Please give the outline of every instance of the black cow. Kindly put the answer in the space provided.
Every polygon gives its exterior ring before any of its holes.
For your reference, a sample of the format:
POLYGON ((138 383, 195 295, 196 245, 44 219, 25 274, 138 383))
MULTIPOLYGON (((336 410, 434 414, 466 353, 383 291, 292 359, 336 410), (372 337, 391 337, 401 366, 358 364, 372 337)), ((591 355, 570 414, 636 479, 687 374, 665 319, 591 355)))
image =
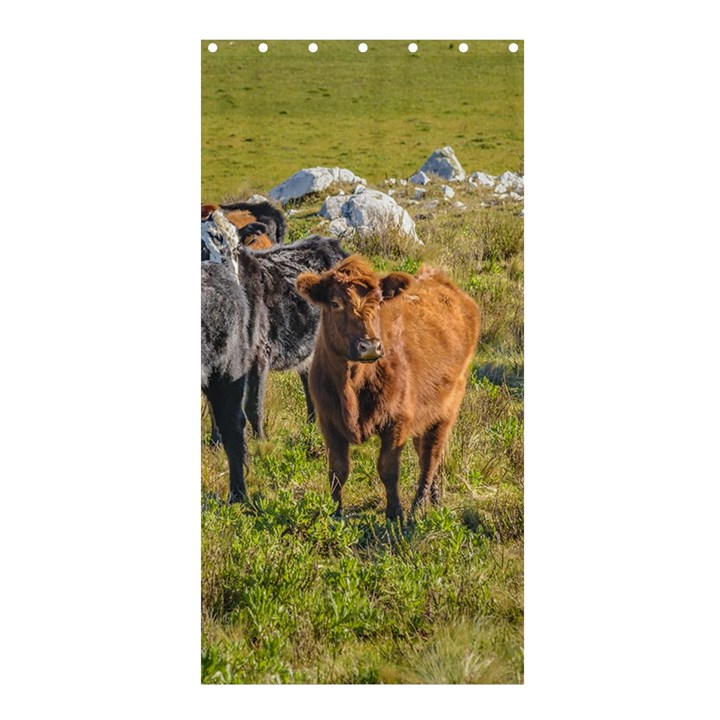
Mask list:
POLYGON ((323 272, 347 256, 335 239, 313 236, 292 244, 252 253, 241 246, 234 253, 237 275, 231 265, 215 262, 201 262, 202 284, 201 387, 209 402, 223 440, 230 471, 230 502, 245 498, 244 468, 244 430, 247 419, 257 429, 261 429, 267 373, 272 369, 308 368, 319 322, 319 312, 295 292, 294 282, 301 272, 323 272))
MULTIPOLYGON (((237 260, 235 256, 236 249, 241 246, 255 250, 272 247, 263 229, 260 236, 267 244, 249 243, 243 233, 259 224, 252 223, 241 228, 231 221, 233 212, 247 212, 248 207, 273 227, 272 238, 284 237, 285 229, 284 218, 278 210, 268 203, 262 204, 237 203, 219 208, 212 205, 203 205, 201 219, 201 242, 202 248, 201 259, 219 263, 226 263, 238 272, 237 260), (229 209, 231 213, 226 215, 225 209, 229 209)), ((263 438, 262 413, 265 383, 254 374, 248 379, 247 416, 253 430, 259 437, 263 438)), ((297 368, 304 390, 308 422, 314 422, 315 413, 308 386, 309 362, 297 368)), ((221 441, 221 434, 215 419, 212 415, 211 443, 218 445, 221 441)), ((283 358, 274 353, 270 368, 276 370, 289 368, 283 358)), ((270 257, 277 259, 280 255, 274 254, 270 257)))

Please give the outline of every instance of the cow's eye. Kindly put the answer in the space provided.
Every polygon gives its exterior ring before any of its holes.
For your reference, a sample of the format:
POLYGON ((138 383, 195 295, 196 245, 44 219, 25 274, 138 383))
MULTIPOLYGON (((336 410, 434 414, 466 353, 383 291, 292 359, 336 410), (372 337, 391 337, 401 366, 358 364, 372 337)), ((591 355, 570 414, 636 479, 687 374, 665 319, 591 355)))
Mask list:
POLYGON ((333 310, 340 310, 344 309, 342 303, 338 300, 334 299, 332 300, 331 301, 331 306, 333 310))

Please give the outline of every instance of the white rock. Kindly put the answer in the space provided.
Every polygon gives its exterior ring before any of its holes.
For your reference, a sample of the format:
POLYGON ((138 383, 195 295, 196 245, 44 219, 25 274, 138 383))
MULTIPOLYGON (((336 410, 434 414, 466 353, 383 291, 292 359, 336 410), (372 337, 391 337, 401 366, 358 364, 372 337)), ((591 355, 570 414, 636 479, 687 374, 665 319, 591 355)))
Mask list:
POLYGON ((396 190, 394 188, 390 188, 387 193, 389 196, 393 196, 395 194, 396 190))
POLYGON ((337 218, 330 223, 328 227, 328 231, 332 236, 337 237, 341 237, 348 233, 349 229, 348 225, 344 218, 337 218))
POLYGON ((334 220, 342 216, 342 208, 348 199, 347 195, 342 194, 335 196, 328 196, 319 212, 319 216, 333 220, 334 220))
POLYGON ((396 184, 396 179, 391 177, 392 178, 389 178, 384 181, 386 185, 391 185, 391 186, 396 184))
POLYGON ((339 169, 339 180, 341 181, 350 183, 354 182, 358 182, 364 185, 367 185, 367 180, 355 175, 352 171, 345 169, 339 169))
POLYGON ((446 146, 433 152, 420 169, 420 172, 429 173, 440 176, 441 178, 452 181, 465 179, 465 173, 454 153, 451 147, 446 146))
POLYGON ((268 202, 268 198, 262 195, 258 194, 253 194, 248 198, 247 202, 253 203, 268 202))
POLYGON ((348 169, 335 167, 335 168, 314 167, 302 169, 272 189, 268 193, 271 198, 284 204, 291 200, 303 197, 314 192, 319 192, 336 182, 360 183, 365 184, 365 180, 357 176, 348 169))
POLYGON ((471 174, 468 178, 468 182, 472 185, 477 187, 478 186, 491 187, 495 185, 496 179, 495 177, 482 172, 477 171, 471 174))
POLYGON ((514 200, 517 201, 521 202, 524 200, 523 196, 522 196, 517 193, 513 191, 509 191, 509 197, 514 200))
POLYGON ((467 206, 463 203, 459 201, 457 201, 454 203, 454 207, 461 209, 466 207, 467 206))
POLYGON ((455 191, 450 186, 446 185, 441 185, 441 189, 444 197, 449 199, 455 196, 455 191))
POLYGON ((411 182, 415 184, 424 185, 430 182, 430 179, 427 174, 421 171, 419 171, 413 175, 409 178, 409 182, 411 182))
POLYGON ((363 193, 350 198, 344 212, 349 224, 357 229, 366 228, 368 233, 380 232, 389 225, 394 225, 402 232, 416 241, 420 242, 415 230, 414 222, 403 208, 398 205, 391 197, 377 190, 368 190, 363 193))
POLYGON ((365 185, 357 185, 354 189, 354 194, 359 194, 365 191, 366 189, 365 185))
POLYGON ((518 192, 524 192, 524 177, 510 171, 505 171, 499 178, 499 183, 503 184, 506 188, 510 188, 518 192))
POLYGON ((435 209, 439 205, 439 201, 437 200, 430 200, 426 205, 427 209, 430 210, 435 209))
POLYGON ((495 188, 494 192, 499 195, 507 193, 508 189, 508 186, 503 183, 499 183, 495 188))
POLYGON ((418 200, 422 200, 425 195, 426 191, 422 188, 416 188, 415 193, 415 199, 418 200))
POLYGON ((362 235, 381 234, 390 227, 396 228, 415 241, 422 244, 417 235, 414 222, 405 210, 389 195, 380 191, 363 187, 350 196, 327 197, 319 214, 332 220, 329 231, 338 237, 352 229, 362 235))
POLYGON ((399 179, 399 181, 398 181, 401 186, 406 186, 408 181, 404 179, 399 179))

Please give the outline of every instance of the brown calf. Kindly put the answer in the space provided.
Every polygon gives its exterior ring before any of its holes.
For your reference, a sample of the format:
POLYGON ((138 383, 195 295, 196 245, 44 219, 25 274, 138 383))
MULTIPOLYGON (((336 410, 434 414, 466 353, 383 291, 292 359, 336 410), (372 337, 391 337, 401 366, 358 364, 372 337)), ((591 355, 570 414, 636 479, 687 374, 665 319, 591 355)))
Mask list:
POLYGON ((303 273, 297 279, 298 292, 321 308, 321 319, 309 379, 309 387, 328 452, 332 496, 341 511, 341 491, 349 473, 349 444, 360 444, 376 433, 382 439, 377 468, 387 493, 387 518, 403 518, 398 491, 400 456, 407 439, 412 437, 420 463, 420 477, 412 511, 430 499, 437 505, 440 498, 435 474, 464 395, 469 366, 479 336, 480 316, 476 304, 437 270, 423 270, 415 277, 397 272, 381 277, 361 257, 351 256, 321 275, 303 273))
POLYGON ((262 223, 256 222, 256 217, 248 210, 238 210, 224 211, 220 206, 213 204, 201 204, 201 220, 208 220, 216 210, 220 209, 228 220, 240 231, 239 236, 242 243, 251 250, 258 250, 270 248, 274 244, 267 234, 267 227, 262 223))

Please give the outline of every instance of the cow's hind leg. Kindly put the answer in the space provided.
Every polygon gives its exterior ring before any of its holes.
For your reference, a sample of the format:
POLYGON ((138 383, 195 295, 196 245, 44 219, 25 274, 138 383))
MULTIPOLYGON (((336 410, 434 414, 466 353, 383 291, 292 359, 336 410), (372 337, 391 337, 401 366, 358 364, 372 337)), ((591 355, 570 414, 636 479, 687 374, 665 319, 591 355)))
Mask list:
POLYGON ((222 438, 211 405, 210 409, 211 429, 210 442, 213 447, 219 447, 222 442, 222 438))
POLYGON ((229 502, 245 501, 246 497, 246 490, 244 478, 244 466, 245 444, 244 433, 246 420, 242 407, 244 388, 244 378, 207 393, 221 434, 224 448, 228 459, 230 481, 229 502))
POLYGON ((377 465, 380 477, 385 487, 387 500, 386 515, 388 520, 402 519, 403 517, 398 488, 400 471, 400 460, 404 444, 404 440, 399 439, 394 428, 381 434, 381 447, 377 465))
POLYGON ((452 425, 451 421, 444 421, 431 426, 421 437, 414 439, 415 448, 418 453, 420 466, 420 476, 416 496, 413 502, 411 512, 414 513, 418 507, 425 505, 428 500, 432 500, 433 504, 439 504, 440 500, 439 487, 437 483, 436 474, 452 425))
POLYGON ((264 413, 264 405, 268 372, 269 368, 267 364, 263 363, 255 363, 250 369, 247 375, 247 386, 245 392, 245 397, 244 412, 254 432, 259 439, 265 439, 265 435, 263 427, 264 413))
POLYGON ((203 408, 203 417, 206 411, 209 415, 211 423, 210 444, 213 447, 219 447, 221 444, 221 438, 214 415, 211 404, 206 396, 203 408))

